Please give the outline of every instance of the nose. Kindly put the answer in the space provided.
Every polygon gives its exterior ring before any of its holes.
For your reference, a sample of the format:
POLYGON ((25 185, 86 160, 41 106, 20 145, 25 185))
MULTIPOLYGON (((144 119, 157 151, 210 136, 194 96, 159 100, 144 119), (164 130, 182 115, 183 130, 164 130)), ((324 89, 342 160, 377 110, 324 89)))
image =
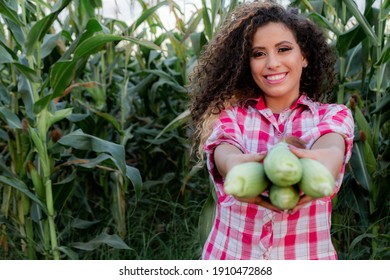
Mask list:
POLYGON ((280 66, 280 63, 279 59, 276 54, 271 54, 271 53, 267 55, 267 68, 272 69, 276 68, 280 66))

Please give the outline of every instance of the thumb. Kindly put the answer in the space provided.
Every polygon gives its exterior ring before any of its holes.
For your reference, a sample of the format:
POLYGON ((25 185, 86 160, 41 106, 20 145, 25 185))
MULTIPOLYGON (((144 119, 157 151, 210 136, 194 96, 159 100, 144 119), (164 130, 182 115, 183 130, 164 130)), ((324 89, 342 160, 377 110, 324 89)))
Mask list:
POLYGON ((297 148, 296 146, 292 145, 288 145, 290 151, 294 154, 299 158, 307 158, 316 159, 315 152, 314 154, 312 150, 297 148))
POLYGON ((260 162, 265 158, 265 154, 245 154, 245 158, 244 161, 247 162, 260 162))

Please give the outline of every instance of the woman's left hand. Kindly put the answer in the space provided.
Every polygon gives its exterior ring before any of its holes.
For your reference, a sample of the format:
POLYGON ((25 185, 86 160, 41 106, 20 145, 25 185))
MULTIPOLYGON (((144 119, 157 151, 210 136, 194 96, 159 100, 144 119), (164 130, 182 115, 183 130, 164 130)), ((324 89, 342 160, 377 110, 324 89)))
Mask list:
POLYGON ((316 200, 315 199, 307 195, 302 195, 300 198, 300 199, 293 209, 289 210, 290 215, 291 214, 294 214, 304 206, 308 203, 314 200, 316 200))
POLYGON ((294 143, 289 143, 289 147, 290 151, 300 158, 310 158, 318 161, 324 165, 331 173, 336 180, 341 168, 343 163, 345 150, 345 144, 344 140, 342 136, 336 133, 328 133, 319 138, 313 145, 310 149, 305 149, 300 147, 294 143))

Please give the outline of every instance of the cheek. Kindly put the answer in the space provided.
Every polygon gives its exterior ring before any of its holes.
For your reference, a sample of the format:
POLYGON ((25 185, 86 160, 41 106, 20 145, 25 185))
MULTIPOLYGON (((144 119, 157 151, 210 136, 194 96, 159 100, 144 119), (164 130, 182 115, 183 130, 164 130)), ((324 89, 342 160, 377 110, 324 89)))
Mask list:
POLYGON ((256 75, 260 73, 261 72, 261 68, 262 68, 260 64, 261 63, 256 62, 258 61, 251 60, 250 63, 250 68, 252 75, 256 75))

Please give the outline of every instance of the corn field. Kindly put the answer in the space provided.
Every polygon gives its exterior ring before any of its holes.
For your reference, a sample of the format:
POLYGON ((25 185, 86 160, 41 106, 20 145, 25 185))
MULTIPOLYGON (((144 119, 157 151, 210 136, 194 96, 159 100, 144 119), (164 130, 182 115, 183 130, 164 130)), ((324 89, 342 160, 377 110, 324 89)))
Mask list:
MULTIPOLYGON (((0 259, 78 259, 82 260, 129 259, 199 259, 213 212, 213 198, 206 168, 196 165, 190 150, 187 82, 189 74, 203 48, 212 38, 222 20, 241 1, 193 1, 189 4, 179 0, 155 1, 132 0, 130 7, 136 4, 143 10, 131 23, 102 15, 102 0, 16 0, 0 0, 0 259), (169 17, 175 20, 175 26, 170 28, 158 12, 163 8, 169 8, 169 17), (180 4, 191 5, 193 11, 189 15, 180 4)), ((341 190, 334 200, 332 237, 340 259, 390 259, 390 109, 390 64, 389 20, 390 0, 365 0, 365 9, 359 9, 353 0, 302 1, 288 2, 323 27, 338 52, 337 70, 339 81, 333 102, 346 104, 353 111, 356 127, 354 147, 341 190)))

